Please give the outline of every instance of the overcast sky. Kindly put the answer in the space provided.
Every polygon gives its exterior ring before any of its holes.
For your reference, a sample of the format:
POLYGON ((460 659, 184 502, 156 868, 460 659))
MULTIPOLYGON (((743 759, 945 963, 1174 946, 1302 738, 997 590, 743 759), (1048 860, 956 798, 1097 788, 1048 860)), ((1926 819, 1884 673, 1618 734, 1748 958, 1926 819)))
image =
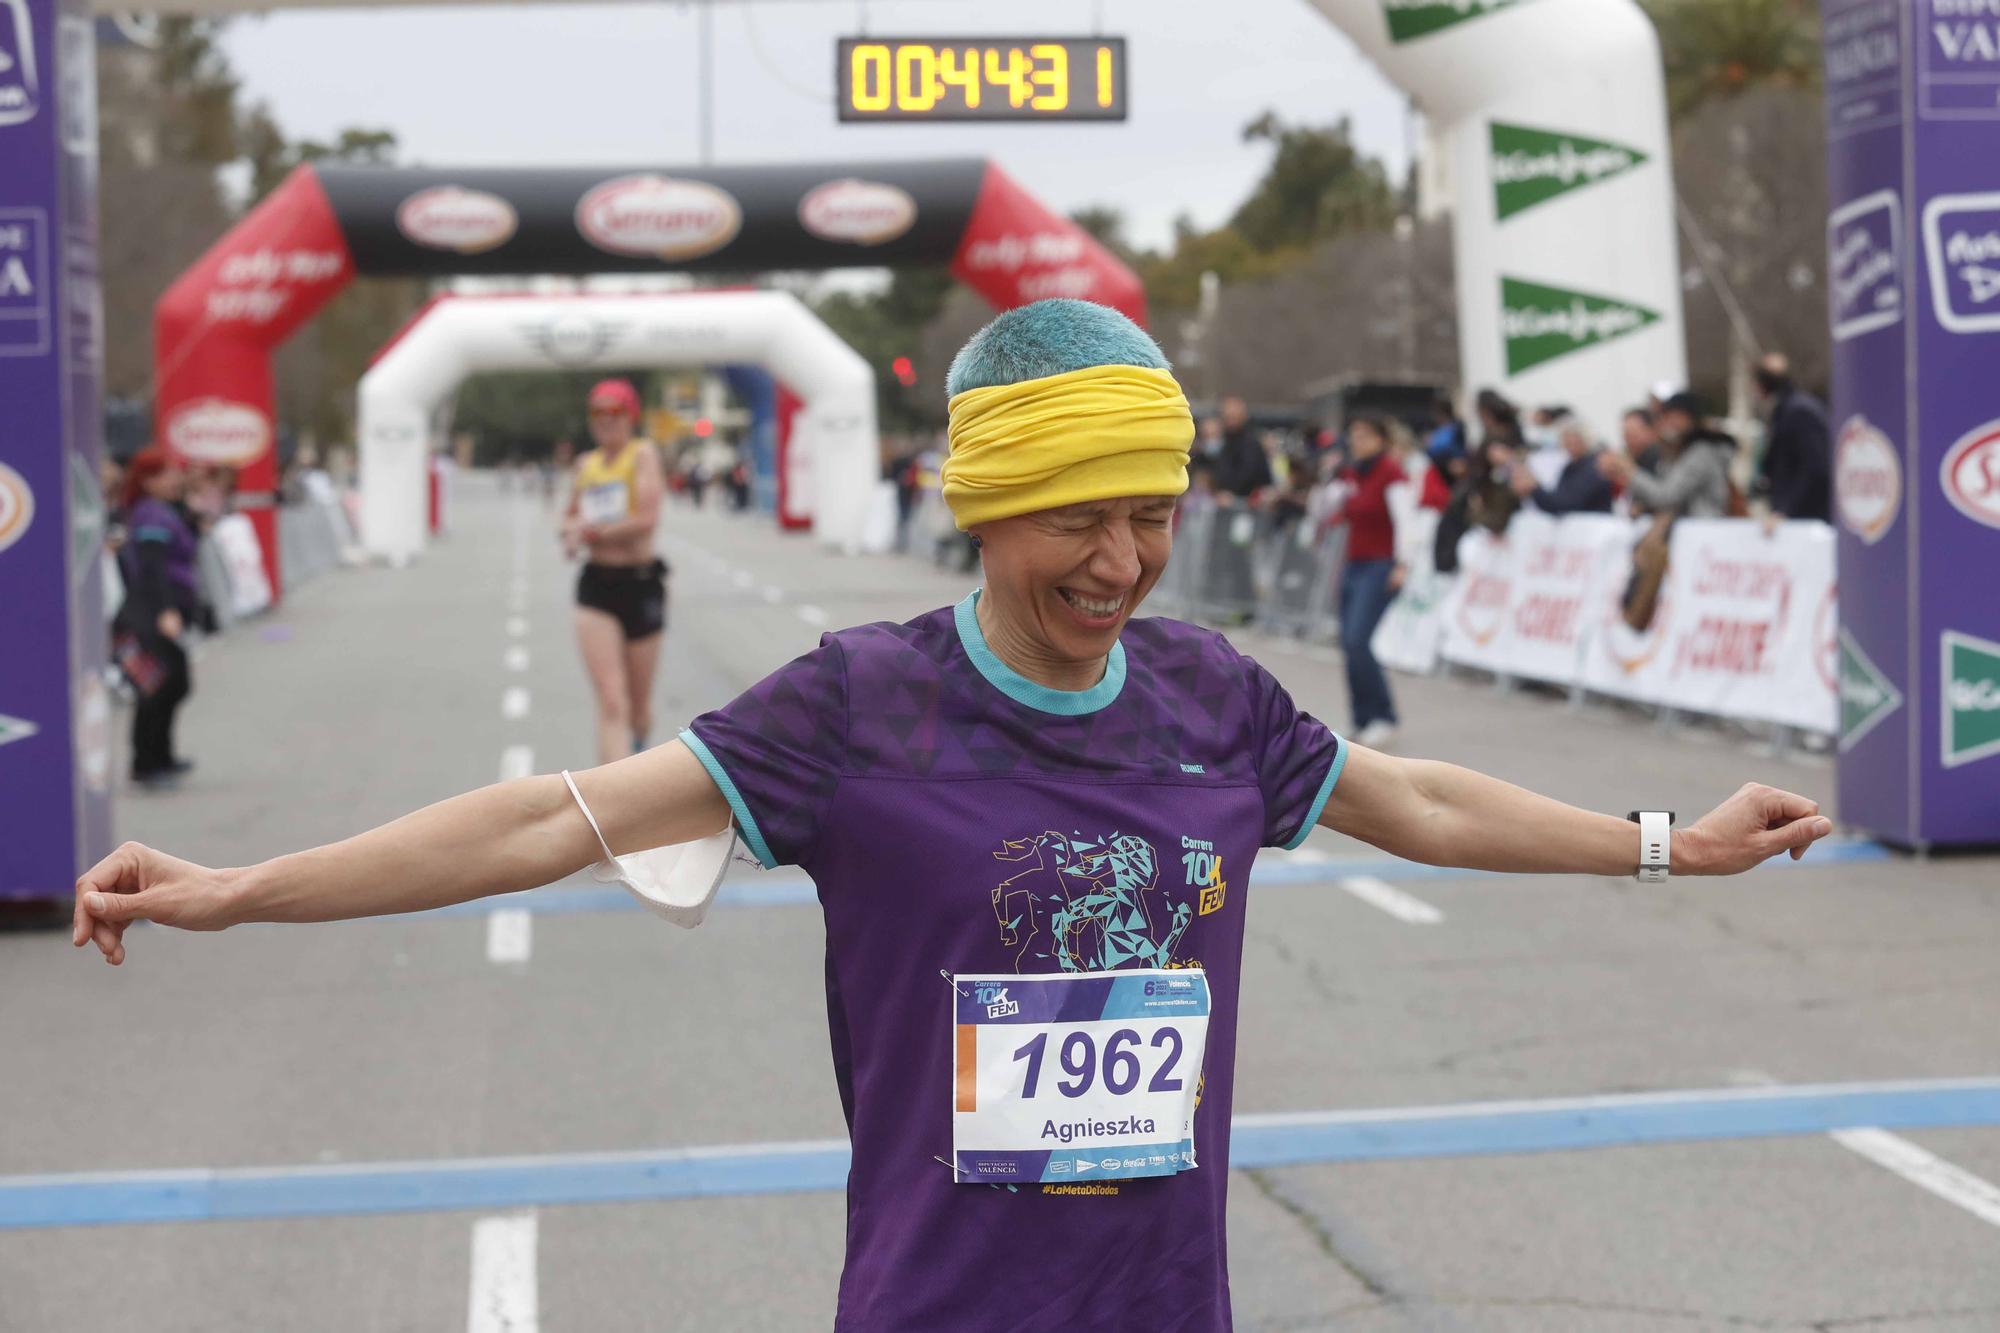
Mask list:
MULTIPOLYGON (((1225 219, 1263 169, 1270 147, 1241 142, 1241 127, 1267 108, 1294 122, 1322 123, 1349 115, 1361 146, 1401 171, 1406 158, 1405 100, 1306 0, 1008 0, 1000 5, 962 0, 761 0, 753 4, 721 0, 714 13, 716 163, 744 163, 964 155, 991 156, 1045 202, 1062 211, 1103 203, 1124 211, 1134 240, 1158 247, 1180 213, 1211 226, 1225 219), (1099 14, 1102 33, 1128 37, 1132 116, 1123 125, 839 125, 833 107, 834 40, 861 31, 888 36, 1086 34, 1099 14)), ((346 126, 392 129, 409 161, 437 165, 692 165, 698 158, 695 10, 684 4, 565 5, 295 10, 234 21, 223 42, 250 99, 269 103, 288 135, 324 139, 346 126)))

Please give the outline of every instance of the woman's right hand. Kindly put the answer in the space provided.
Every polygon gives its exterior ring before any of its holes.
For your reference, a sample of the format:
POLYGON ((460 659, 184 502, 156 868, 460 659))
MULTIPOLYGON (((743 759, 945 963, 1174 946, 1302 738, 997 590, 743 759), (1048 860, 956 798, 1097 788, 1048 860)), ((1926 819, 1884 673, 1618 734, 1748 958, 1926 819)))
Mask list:
POLYGON ((184 629, 184 622, 180 612, 176 609, 170 608, 159 613, 157 627, 161 635, 170 639, 179 639, 184 629))
POLYGON ((124 961, 123 933, 129 922, 142 919, 190 930, 220 930, 235 923, 230 915, 234 872, 212 869, 175 858, 135 842, 126 842, 76 881, 72 943, 78 948, 94 940, 107 962, 116 966, 124 961))

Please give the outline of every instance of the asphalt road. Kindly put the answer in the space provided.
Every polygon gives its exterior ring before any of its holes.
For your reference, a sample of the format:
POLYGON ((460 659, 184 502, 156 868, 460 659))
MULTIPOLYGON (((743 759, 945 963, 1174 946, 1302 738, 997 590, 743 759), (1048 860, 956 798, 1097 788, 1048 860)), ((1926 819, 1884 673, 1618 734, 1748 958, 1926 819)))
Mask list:
MULTIPOLYGON (((316 927, 247 927, 212 936, 138 927, 118 971, 38 930, 0 936, 0 1330, 809 1330, 830 1325, 845 1209, 822 1180, 843 1133, 824 1036, 819 915, 791 871, 758 877, 692 934, 620 907, 616 892, 566 887, 491 909, 316 927), (519 1201, 508 1188, 596 1173, 646 1181, 627 1202, 519 1201), (734 1147, 698 1185, 666 1187, 615 1153, 734 1147), (460 1168, 494 1206, 424 1194, 460 1168), (232 1220, 154 1220, 227 1198, 232 1220), (411 1195, 361 1168, 399 1162, 411 1195)), ((1862 846, 1735 880, 1618 881, 1423 873, 1320 830, 1299 854, 1261 859, 1249 909, 1237 1107, 1243 1117, 1380 1108, 1396 1140, 1402 1108, 1584 1098, 1550 1114, 1562 1134, 1655 1113, 1625 1094, 1692 1090, 1651 1143, 1541 1150, 1506 1107, 1477 1110, 1452 1155, 1316 1150, 1293 1121, 1266 1123, 1274 1164, 1236 1172, 1229 1205, 1236 1323, 1246 1330, 1997 1329, 2000 1302, 2000 864, 1992 859, 1901 860, 1862 846), (1882 1113, 1976 1121, 1964 1127, 1757 1136, 1764 1085, 1880 1085, 1882 1113), (1968 1093, 1927 1081, 1986 1078, 1968 1093)), ((589 708, 549 513, 471 478, 450 536, 408 570, 355 569, 298 590, 276 614, 208 646, 183 734, 201 767, 180 791, 120 798, 119 831, 198 861, 232 865, 341 837, 524 766, 540 773, 591 762, 589 708)), ((962 596, 968 580, 907 557, 831 559, 759 522, 670 508, 664 548, 677 566, 656 739, 813 644, 820 626, 905 618, 962 596)), ((1704 732, 1666 734, 1629 714, 1452 680, 1399 680, 1405 751, 1459 761, 1596 808, 1704 810, 1751 776, 1831 799, 1831 765, 1704 732)), ((1341 672, 1324 652, 1241 639, 1319 716, 1345 724, 1341 672)))

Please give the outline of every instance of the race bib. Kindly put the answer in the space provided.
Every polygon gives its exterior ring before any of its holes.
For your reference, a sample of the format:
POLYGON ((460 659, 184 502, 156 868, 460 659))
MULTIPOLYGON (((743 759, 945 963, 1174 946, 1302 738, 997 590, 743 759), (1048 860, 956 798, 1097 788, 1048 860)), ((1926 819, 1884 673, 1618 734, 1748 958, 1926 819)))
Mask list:
POLYGON ((587 524, 606 524, 626 518, 628 511, 628 488, 623 480, 610 480, 584 488, 579 494, 579 515, 587 524))
POLYGON ((1192 1130, 1210 1010, 1206 972, 1193 968, 1036 975, 959 975, 954 977, 955 1072, 953 1094, 953 1178, 960 1183, 1070 1182, 1170 1175, 1197 1166, 1192 1130))

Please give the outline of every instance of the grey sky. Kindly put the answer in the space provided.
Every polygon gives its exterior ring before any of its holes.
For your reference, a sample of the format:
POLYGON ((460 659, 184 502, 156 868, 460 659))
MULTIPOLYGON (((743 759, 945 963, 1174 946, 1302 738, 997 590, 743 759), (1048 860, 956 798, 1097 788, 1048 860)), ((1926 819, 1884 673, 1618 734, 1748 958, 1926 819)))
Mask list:
MULTIPOLYGON (((1141 244, 1164 244, 1176 214, 1213 226, 1239 202, 1268 159, 1268 146, 1241 143, 1240 127, 1269 107, 1291 121, 1319 123, 1349 114, 1361 145, 1400 172, 1406 157, 1405 101, 1327 20, 1302 0, 1068 0, 1010 0, 1003 6, 955 0, 772 0, 746 5, 722 1, 715 10, 715 160, 720 163, 965 155, 992 156, 1042 200, 1063 211, 1093 203, 1119 207, 1141 244), (833 40, 857 32, 865 10, 867 31, 883 35, 1072 34, 1094 30, 1128 36, 1132 115, 1125 124, 880 126, 836 124, 832 102, 833 40)), ((439 165, 692 164, 697 158, 694 9, 682 4, 573 5, 295 10, 235 21, 224 42, 249 99, 268 102, 288 134, 324 138, 352 125, 394 129, 409 160, 439 165)))

